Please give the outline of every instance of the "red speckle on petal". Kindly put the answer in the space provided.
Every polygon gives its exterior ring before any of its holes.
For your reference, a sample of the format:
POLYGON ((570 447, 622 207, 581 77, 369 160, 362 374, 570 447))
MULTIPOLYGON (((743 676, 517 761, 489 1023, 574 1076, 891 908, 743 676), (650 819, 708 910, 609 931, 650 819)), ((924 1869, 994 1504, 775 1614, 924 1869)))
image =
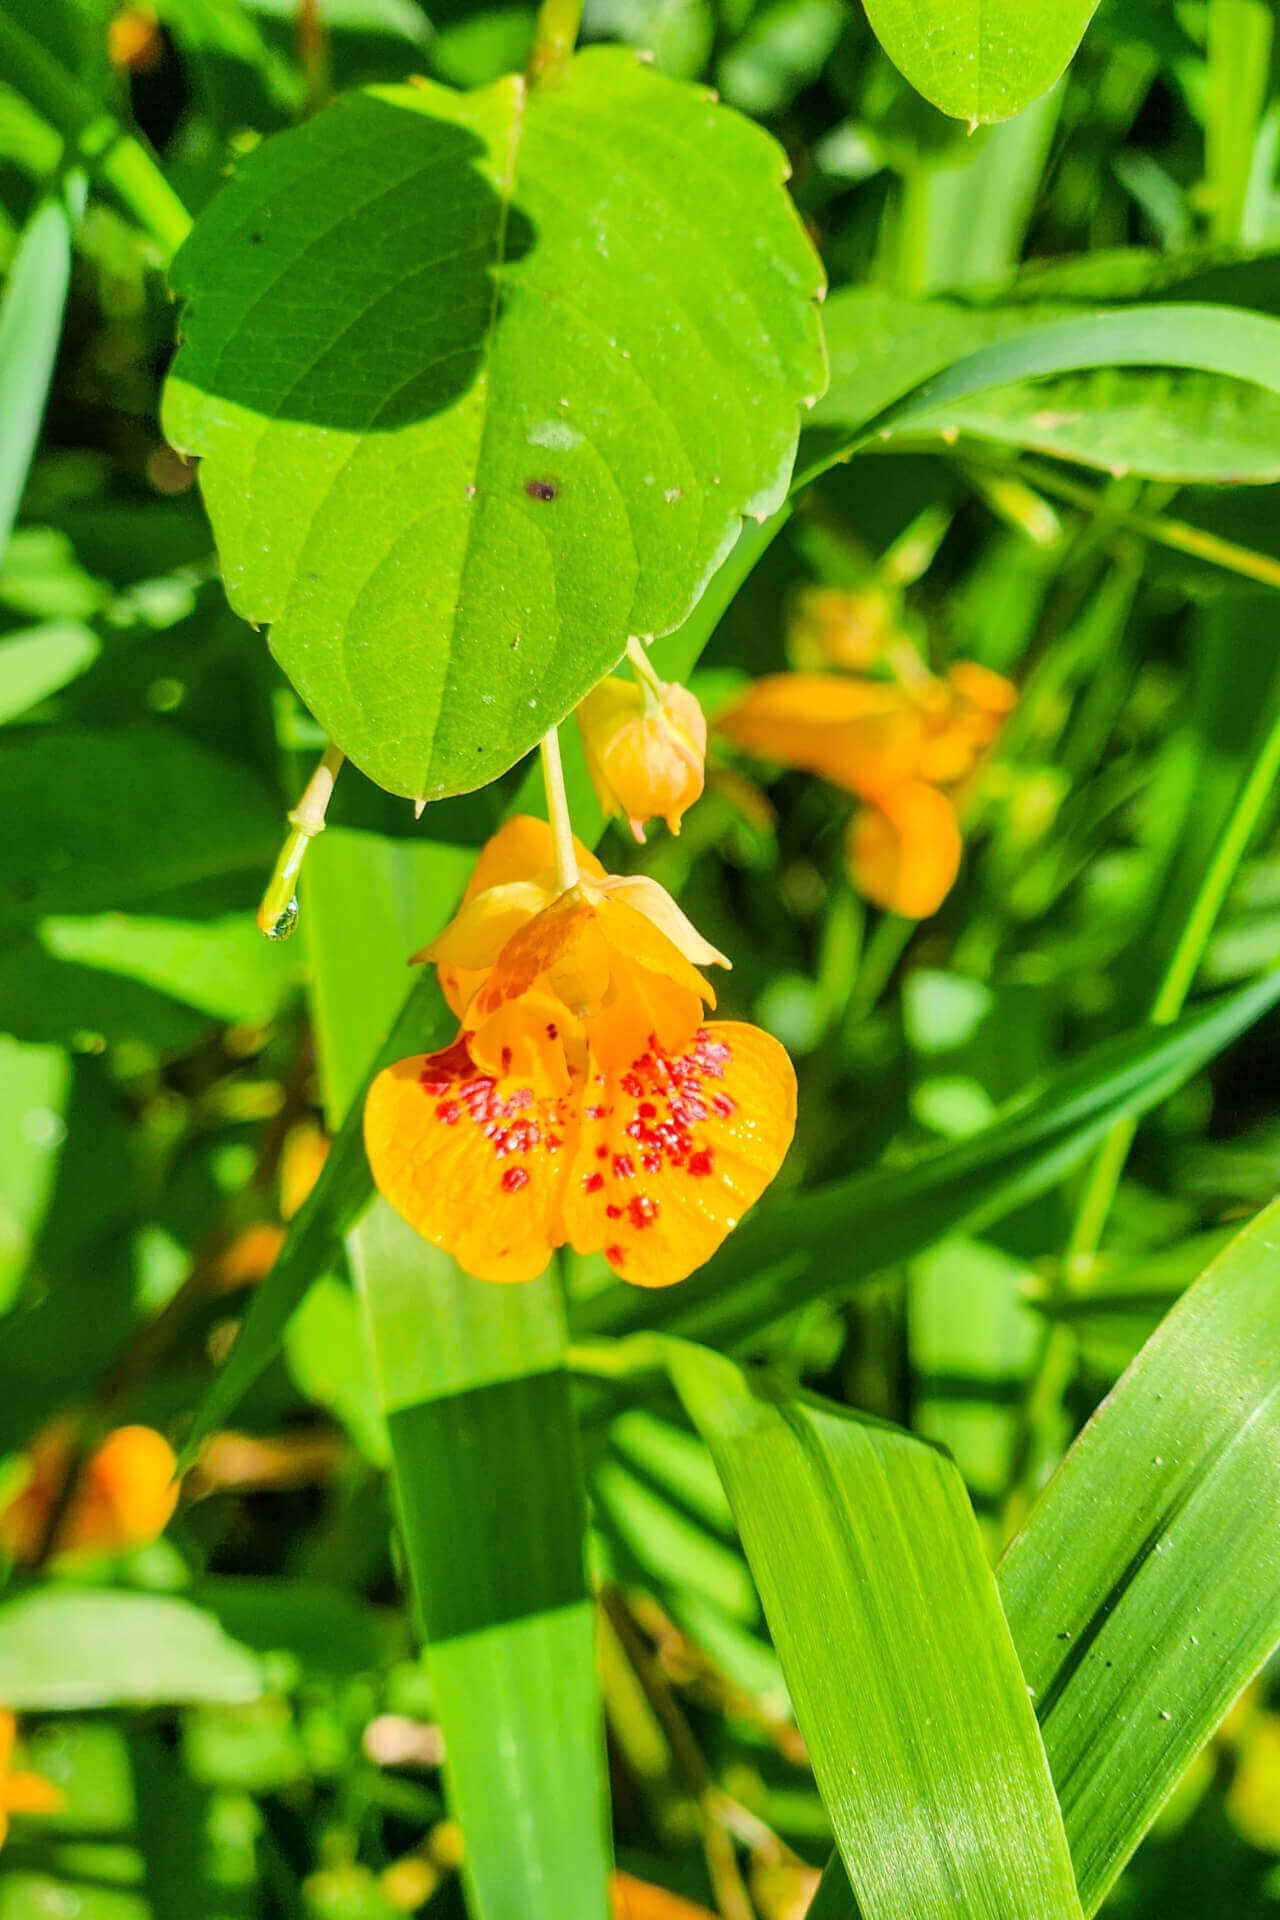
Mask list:
POLYGON ((630 1179, 634 1177, 635 1167, 630 1155, 623 1153, 614 1156, 612 1169, 615 1178, 624 1179, 630 1179))
POLYGON ((507 1168, 503 1173, 501 1179, 501 1188, 508 1193, 515 1193, 520 1191, 529 1184, 531 1176, 525 1168, 517 1165, 507 1168))
POLYGON ((583 1177, 582 1183, 584 1191, 588 1193, 595 1193, 600 1191, 604 1184, 603 1175, 597 1171, 592 1171, 583 1177))
POLYGON ((695 1177, 707 1177, 713 1172, 714 1164, 714 1155, 712 1150, 708 1148, 703 1148, 691 1154, 688 1161, 688 1172, 695 1177))
POLYGON ((716 1115, 722 1118, 729 1118, 736 1110, 737 1104, 732 1097, 722 1092, 717 1092, 712 1099, 712 1108, 716 1115))
POLYGON ((435 1116, 443 1124, 452 1126, 458 1122, 462 1110, 457 1100, 446 1100, 438 1104, 435 1110, 435 1116))
POLYGON ((660 1203, 647 1195, 641 1194, 633 1197, 628 1204, 628 1216, 632 1225, 638 1230, 651 1226, 656 1220, 660 1211, 660 1203))
POLYGON ((616 1244, 608 1246, 604 1249, 606 1259, 614 1268, 619 1268, 625 1265, 625 1250, 620 1246, 616 1244))
POLYGON ((606 1214, 607 1218, 616 1220, 622 1218, 624 1213, 624 1208, 616 1203, 609 1203, 606 1207, 606 1214))
POLYGON ((602 1143, 596 1146, 595 1152, 597 1159, 604 1160, 608 1158, 609 1154, 609 1149, 606 1144, 602 1143))

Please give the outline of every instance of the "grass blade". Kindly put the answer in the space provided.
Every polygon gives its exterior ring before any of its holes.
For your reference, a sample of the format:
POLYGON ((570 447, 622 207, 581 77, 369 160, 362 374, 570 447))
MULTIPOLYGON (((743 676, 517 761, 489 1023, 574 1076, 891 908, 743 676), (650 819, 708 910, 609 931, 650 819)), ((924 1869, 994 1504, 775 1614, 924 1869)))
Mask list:
POLYGON ((7 547, 39 433, 58 349, 71 269, 71 214, 64 199, 51 195, 40 202, 27 223, 8 274, 0 310, 0 416, 6 423, 0 450, 0 556, 7 547))
POLYGON ((677 1389, 713 1453, 754 1573, 823 1796, 865 1920, 1068 1920, 1080 1912, 1065 1836, 1034 1714, 971 1509, 958 1472, 945 1455, 904 1432, 776 1388, 703 1349, 671 1342, 667 1360, 677 1389), (818 1577, 796 1579, 801 1564, 818 1577))
MULTIPOLYGON (((1001 1597, 1042 1730, 1086 1915, 1095 1912, 1187 1766, 1280 1638, 1280 1486, 1274 1470, 1280 1438, 1280 1212, 1278 1201, 1231 1242, 1168 1316, 1080 1436, 998 1569, 1001 1597)), ((848 1920, 854 1910, 834 1857, 813 1910, 823 1920, 848 1920)))

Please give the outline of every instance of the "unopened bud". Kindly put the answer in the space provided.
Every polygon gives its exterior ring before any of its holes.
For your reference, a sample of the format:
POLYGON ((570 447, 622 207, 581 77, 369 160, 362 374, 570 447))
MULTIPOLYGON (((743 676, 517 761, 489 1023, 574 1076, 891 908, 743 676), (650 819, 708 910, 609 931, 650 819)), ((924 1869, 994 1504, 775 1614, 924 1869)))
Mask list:
POLYGON ((812 587, 801 589, 792 600, 788 625, 788 651, 795 665, 803 669, 834 667, 861 672, 880 661, 887 643, 896 631, 892 596, 877 584, 856 590, 812 587))
POLYGON ((644 843, 644 822, 659 816, 677 834, 684 814, 703 792, 707 732, 705 718, 696 698, 678 683, 665 684, 646 676, 645 685, 608 675, 580 705, 578 716, 589 772, 605 815, 624 814, 636 841, 644 843))

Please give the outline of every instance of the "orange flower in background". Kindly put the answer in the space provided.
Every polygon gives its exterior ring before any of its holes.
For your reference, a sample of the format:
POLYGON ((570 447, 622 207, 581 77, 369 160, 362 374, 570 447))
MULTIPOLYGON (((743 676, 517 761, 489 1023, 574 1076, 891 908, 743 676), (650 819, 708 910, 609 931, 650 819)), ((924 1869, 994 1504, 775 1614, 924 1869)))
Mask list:
POLYGON ((117 68, 151 71, 158 67, 164 55, 164 43, 157 15, 148 7, 127 5, 119 9, 110 22, 107 31, 107 52, 110 63, 117 68))
MULTIPOLYGON (((176 1457, 164 1436, 145 1426, 128 1426, 113 1431, 82 1464, 53 1541, 53 1553, 121 1552, 150 1543, 162 1533, 177 1504, 176 1457)), ((0 1516, 0 1543, 14 1559, 28 1564, 39 1557, 68 1472, 74 1468, 75 1434, 67 1423, 48 1428, 26 1451, 27 1481, 0 1516)))
POLYGON ((613 1920, 714 1920, 714 1916, 705 1908, 688 1901, 666 1889, 644 1882, 625 1872, 615 1870, 610 1879, 611 1908, 613 1920))
POLYGON ((463 1024, 451 1048, 399 1062, 375 1079, 365 1107, 365 1143, 379 1190, 409 1222, 479 1279, 520 1282, 541 1274, 554 1248, 567 1242, 580 1253, 601 1252, 623 1278, 645 1287, 676 1283, 706 1260, 778 1171, 795 1127, 795 1079, 787 1054, 773 1038, 743 1023, 704 1021, 715 994, 699 968, 724 962, 658 884, 644 877, 611 877, 580 847, 577 884, 557 892, 551 829, 523 815, 507 823, 486 846, 459 914, 421 956, 438 964, 443 991, 463 1024))
POLYGON ((697 699, 681 685, 654 680, 641 684, 610 675, 600 682, 579 706, 577 714, 589 772, 605 817, 624 815, 637 842, 644 844, 644 822, 655 816, 663 818, 672 833, 678 833, 683 815, 703 792, 707 733, 705 718, 697 699))
POLYGON ((11 1767, 17 1732, 16 1718, 10 1710, 0 1708, 0 1846, 7 1838, 10 1813, 57 1813, 65 1806, 65 1797, 59 1788, 39 1774, 28 1772, 12 1772, 11 1767))
POLYGON ((962 842, 954 792, 974 774, 1016 701, 1016 689, 1001 676, 975 663, 959 662, 940 681, 920 666, 901 682, 816 673, 784 673, 759 679, 718 724, 728 739, 759 756, 819 774, 853 794, 864 803, 851 822, 847 846, 850 873, 859 890, 878 907, 910 917, 923 919, 938 910, 959 872, 962 842))

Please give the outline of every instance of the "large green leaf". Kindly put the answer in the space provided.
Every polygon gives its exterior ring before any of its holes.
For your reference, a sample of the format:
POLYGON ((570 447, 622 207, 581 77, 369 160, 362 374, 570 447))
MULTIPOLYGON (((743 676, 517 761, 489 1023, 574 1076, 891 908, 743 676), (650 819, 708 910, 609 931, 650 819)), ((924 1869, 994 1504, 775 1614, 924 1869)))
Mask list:
MULTIPOLYGON (((425 1635, 434 1702, 445 1737, 450 1795, 466 1839, 466 1873, 477 1920, 557 1920, 567 1912, 605 1920, 609 1861, 602 1711, 594 1665, 594 1627, 585 1571, 586 1502, 568 1372, 562 1307, 552 1275, 516 1288, 473 1281, 377 1198, 347 1238, 387 1429, 408 1561, 425 1635)), ((311 854, 305 896, 320 1050, 330 1111, 341 1114, 359 1089, 364 1060, 399 999, 404 948, 447 909, 457 851, 355 833, 328 833, 311 854)))
POLYGON ((1007 120, 1049 89, 1067 67, 1096 8, 1098 0, 867 0, 867 15, 886 52, 915 88, 945 113, 977 123, 1007 120))
POLYGON ((941 1452, 897 1429, 771 1386, 705 1349, 665 1342, 672 1379, 716 1460, 756 1579, 821 1791, 865 1920, 1069 1920, 1080 1913, 1067 1843, 1035 1717, 960 1474, 941 1452))
POLYGON ((798 408, 826 383, 815 297, 822 272, 783 189, 784 155, 761 131, 699 90, 656 75, 623 49, 594 48, 534 90, 517 75, 468 96, 435 86, 370 89, 256 150, 201 219, 174 266, 187 305, 183 345, 166 394, 166 430, 177 444, 204 457, 202 479, 233 603, 250 620, 272 623, 272 648, 323 726, 364 770, 393 791, 424 798, 480 787, 510 765, 618 659, 628 635, 664 633, 681 623, 736 538, 743 514, 766 516, 783 503, 795 453, 798 408))
MULTIPOLYGON (((1280 1484, 1275 1469, 1280 1433, 1280 1202, 1239 1233, 1170 1314, 1078 1439, 999 1568, 1000 1595, 1043 1734, 1086 1916, 1097 1908, 1181 1775, 1245 1684, 1280 1640, 1280 1484)), ((849 1920, 851 1904, 839 1864, 833 1859, 813 1912, 824 1920, 849 1920)))

